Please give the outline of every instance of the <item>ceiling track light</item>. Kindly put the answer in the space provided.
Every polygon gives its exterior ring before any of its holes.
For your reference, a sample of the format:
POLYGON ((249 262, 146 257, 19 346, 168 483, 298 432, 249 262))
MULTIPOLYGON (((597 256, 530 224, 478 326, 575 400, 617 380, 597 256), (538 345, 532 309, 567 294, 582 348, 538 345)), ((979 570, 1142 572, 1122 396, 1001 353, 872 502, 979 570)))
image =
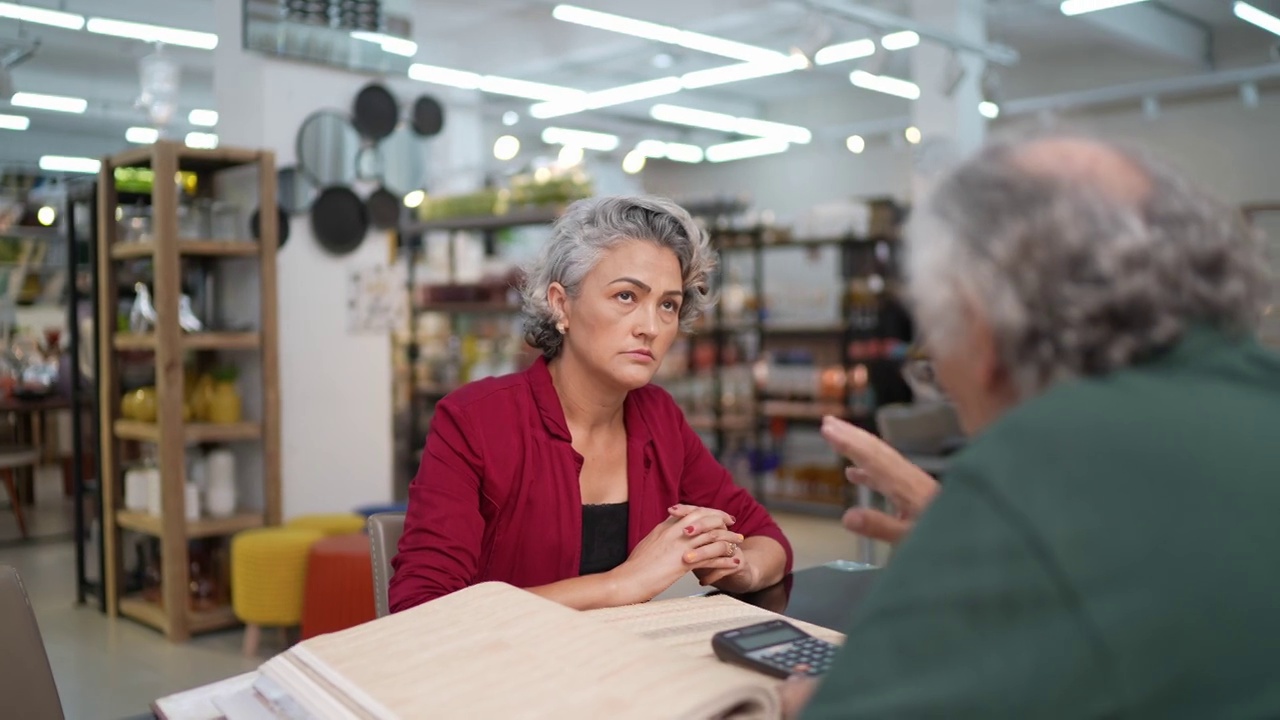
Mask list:
POLYGON ((1264 11, 1242 0, 1237 0, 1233 5, 1233 14, 1238 18, 1276 35, 1280 35, 1280 18, 1264 11))
POLYGON ((707 160, 714 163, 725 162, 781 153, 789 150, 789 144, 784 140, 773 138, 757 138, 753 139, 733 142, 709 146, 705 152, 707 160))
POLYGON ((84 28, 92 33, 150 42, 154 42, 206 50, 212 50, 217 47, 218 37, 216 33, 205 32, 95 17, 88 20, 84 28))
POLYGON ((4 18, 72 30, 81 30, 85 24, 85 17, 78 14, 52 10, 7 2, 0 2, 0 18, 4 18))
POLYGON ((1060 5, 1060 10, 1063 15, 1073 16, 1144 2, 1146 0, 1063 0, 1060 5))
POLYGON ((910 100, 917 100, 920 96, 920 87, 913 82, 884 75, 873 74, 862 70, 856 70, 850 74, 850 82, 857 87, 899 97, 910 100))
POLYGON ((558 20, 669 44, 747 62, 767 61, 788 55, 777 51, 665 25, 562 3, 553 9, 552 17, 558 20))

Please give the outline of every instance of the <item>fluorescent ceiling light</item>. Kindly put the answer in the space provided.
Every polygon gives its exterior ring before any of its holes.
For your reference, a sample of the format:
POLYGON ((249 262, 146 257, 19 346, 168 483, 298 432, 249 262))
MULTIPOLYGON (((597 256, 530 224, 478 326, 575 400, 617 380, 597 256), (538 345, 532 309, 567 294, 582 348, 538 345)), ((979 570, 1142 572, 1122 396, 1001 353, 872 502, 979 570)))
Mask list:
POLYGON ((860 154, 865 150, 866 144, 865 139, 859 135, 851 135, 846 140, 846 147, 851 153, 860 154))
POLYGON ((1060 6, 1060 11, 1065 15, 1072 16, 1142 2, 1146 0, 1064 0, 1060 6))
POLYGON ((893 51, 906 49, 917 46, 920 41, 919 35, 913 31, 901 31, 886 35, 881 38, 881 45, 887 50, 893 51))
POLYGON ((1280 35, 1280 19, 1245 2, 1237 0, 1233 6, 1233 12, 1238 18, 1274 34, 1280 35))
POLYGON ((545 101, 564 100, 578 97, 587 94, 580 90, 530 81, 487 75, 479 78, 479 90, 490 93, 545 101))
POLYGON ((543 142, 550 144, 558 144, 608 152, 616 149, 619 144, 618 136, 610 134, 554 127, 548 127, 543 130, 541 137, 543 142))
POLYGON ((7 114, 0 114, 0 129, 23 131, 28 129, 30 124, 29 118, 24 116, 7 114))
POLYGON ((145 127, 131 127, 127 129, 125 136, 128 142, 139 144, 153 144, 159 139, 159 132, 157 129, 145 127))
POLYGON ((773 138, 758 138, 754 139, 709 146, 705 151, 706 159, 711 162, 723 162, 785 152, 789 148, 789 144, 784 140, 773 138))
POLYGON ((850 73, 850 82, 858 87, 912 100, 918 99, 920 95, 920 89, 918 85, 912 82, 883 75, 877 75, 861 70, 850 73))
POLYGON ((202 149, 215 149, 218 145, 218 135, 212 133, 196 132, 190 132, 185 137, 184 141, 185 145, 191 148, 202 149))
POLYGON ((17 106, 53 111, 80 114, 84 113, 87 108, 87 99, 25 92, 18 92, 11 97, 10 104, 17 106))
POLYGON ((978 108, 981 115, 988 119, 994 119, 998 118, 1000 111, 998 104, 988 101, 979 102, 979 106, 978 108))
POLYGON ((683 143, 665 142, 658 140, 649 139, 638 142, 633 152, 643 155, 647 158, 664 158, 678 162, 693 163, 700 163, 704 157, 704 153, 701 147, 683 143))
POLYGON ((807 128, 786 124, 753 119, 736 117, 731 115, 666 104, 659 104, 651 107, 650 116, 660 121, 739 134, 783 139, 784 141, 804 144, 811 141, 813 135, 807 128))
POLYGON ((86 28, 89 32, 150 42, 156 42, 208 50, 214 50, 218 43, 218 36, 214 33, 196 31, 139 23, 99 18, 89 18, 86 28))
POLYGON ((544 119, 566 115, 590 109, 595 109, 672 94, 680 91, 683 87, 679 77, 667 77, 653 80, 586 93, 579 97, 562 101, 539 103, 531 106, 529 113, 534 117, 544 119))
POLYGON ((809 62, 801 55, 787 55, 773 59, 735 64, 686 73, 680 79, 684 88, 695 89, 750 79, 787 73, 807 67, 809 62))
POLYGON ((40 156, 39 167, 43 170, 53 172, 97 173, 100 168, 100 161, 94 158, 51 155, 40 156))
POLYGON ((673 161, 688 163, 701 163, 705 155, 702 148, 695 145, 680 143, 666 143, 666 158, 673 161))
POLYGON ((417 208, 424 202, 426 195, 423 190, 413 190, 406 194, 403 199, 404 206, 408 208, 417 208))
POLYGON ((412 57, 416 55, 418 48, 417 43, 411 40, 382 33, 362 31, 355 31, 350 33, 352 38, 380 45, 383 51, 405 57, 412 57))
POLYGON ((922 134, 918 127, 914 126, 908 126, 904 132, 904 136, 907 141, 912 144, 919 144, 922 139, 922 134))
POLYGON ((787 54, 777 51, 699 33, 681 30, 674 27, 561 3, 553 9, 552 16, 559 20, 670 44, 748 62, 776 59, 787 54))
POLYGON ((816 65, 826 65, 870 56, 874 54, 876 49, 874 40, 866 38, 825 47, 815 52, 814 61, 816 65))
POLYGON ((475 73, 419 63, 415 63, 410 66, 407 74, 410 78, 418 81, 464 89, 473 90, 479 88, 482 76, 475 73))
POLYGON ((85 17, 78 14, 51 10, 6 2, 0 2, 0 18, 5 18, 74 30, 81 30, 85 24, 85 17))
POLYGON ((212 127, 217 125, 219 117, 218 111, 203 109, 193 109, 188 116, 188 120, 190 124, 199 126, 212 127))

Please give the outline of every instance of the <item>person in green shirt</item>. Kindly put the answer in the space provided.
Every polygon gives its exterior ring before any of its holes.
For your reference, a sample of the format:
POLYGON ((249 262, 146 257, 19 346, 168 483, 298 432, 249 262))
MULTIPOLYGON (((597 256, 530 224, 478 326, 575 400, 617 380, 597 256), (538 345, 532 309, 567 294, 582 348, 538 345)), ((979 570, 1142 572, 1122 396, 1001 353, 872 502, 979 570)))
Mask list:
POLYGON ((1252 338, 1270 289, 1264 256, 1238 214, 1143 154, 1086 137, 1050 136, 991 145, 941 179, 911 222, 906 244, 910 300, 939 377, 972 439, 938 484, 887 446, 839 419, 824 420, 823 436, 856 465, 849 477, 888 495, 899 515, 856 509, 844 519, 851 531, 898 542, 892 560, 847 630, 847 643, 821 682, 793 681, 784 692, 789 715, 811 720, 838 718, 1280 718, 1280 358, 1252 338))

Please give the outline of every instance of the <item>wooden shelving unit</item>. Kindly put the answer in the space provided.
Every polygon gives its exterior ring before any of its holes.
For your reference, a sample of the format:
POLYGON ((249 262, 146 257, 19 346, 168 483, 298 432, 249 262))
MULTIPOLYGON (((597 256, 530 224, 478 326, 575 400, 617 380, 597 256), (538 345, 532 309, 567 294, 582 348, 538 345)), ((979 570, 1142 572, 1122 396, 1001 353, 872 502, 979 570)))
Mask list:
POLYGON ((275 159, 271 152, 232 148, 197 150, 166 140, 150 146, 132 149, 103 160, 99 176, 97 210, 98 344, 101 361, 99 393, 104 541, 104 583, 108 616, 126 616, 164 632, 169 639, 180 643, 194 634, 234 626, 237 622, 229 605, 197 610, 190 607, 188 543, 191 539, 225 537, 246 529, 278 524, 281 516, 279 378, 277 336, 276 263, 278 232, 276 212, 261 212, 260 238, 197 239, 179 236, 177 184, 157 181, 151 194, 153 241, 122 243, 114 213, 121 200, 114 186, 117 167, 151 167, 155 178, 173 178, 180 170, 196 172, 201 190, 212 186, 215 173, 245 165, 256 165, 258 208, 277 207, 275 159), (185 519, 184 494, 186 448, 194 444, 259 442, 260 446, 263 507, 224 518, 185 519), (221 259, 255 260, 259 273, 256 329, 252 331, 184 333, 177 322, 184 261, 208 263, 216 275, 221 259), (239 387, 258 411, 253 419, 228 425, 183 421, 184 362, 190 352, 257 353, 261 387, 239 387), (156 326, 147 334, 117 333, 118 263, 140 259, 151 259, 156 326), (122 510, 122 455, 127 443, 154 444, 161 481, 161 512, 159 516, 122 510), (155 352, 157 421, 148 423, 120 418, 119 352, 155 352), (121 550, 122 530, 159 538, 162 602, 152 602, 126 589, 121 550))

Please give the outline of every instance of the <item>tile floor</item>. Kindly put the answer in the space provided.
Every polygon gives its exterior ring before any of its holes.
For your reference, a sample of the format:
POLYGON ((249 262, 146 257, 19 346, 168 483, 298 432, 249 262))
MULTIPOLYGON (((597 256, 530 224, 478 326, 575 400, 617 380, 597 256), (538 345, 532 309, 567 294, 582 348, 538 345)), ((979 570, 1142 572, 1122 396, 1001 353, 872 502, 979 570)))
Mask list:
MULTIPOLYGON (((76 607, 74 593, 74 548, 69 542, 46 542, 18 547, 0 547, 0 563, 16 566, 31 596, 68 720, 99 720, 134 716, 146 712, 151 699, 251 670, 283 646, 271 633, 265 634, 261 657, 253 659, 240 656, 241 631, 236 630, 200 636, 183 645, 172 645, 154 631, 128 620, 109 621, 93 607, 76 607)), ((793 543, 798 569, 838 559, 862 559, 859 541, 844 532, 836 520, 792 515, 776 516, 793 543)), ((663 597, 689 595, 701 590, 691 576, 674 585, 663 597)))

